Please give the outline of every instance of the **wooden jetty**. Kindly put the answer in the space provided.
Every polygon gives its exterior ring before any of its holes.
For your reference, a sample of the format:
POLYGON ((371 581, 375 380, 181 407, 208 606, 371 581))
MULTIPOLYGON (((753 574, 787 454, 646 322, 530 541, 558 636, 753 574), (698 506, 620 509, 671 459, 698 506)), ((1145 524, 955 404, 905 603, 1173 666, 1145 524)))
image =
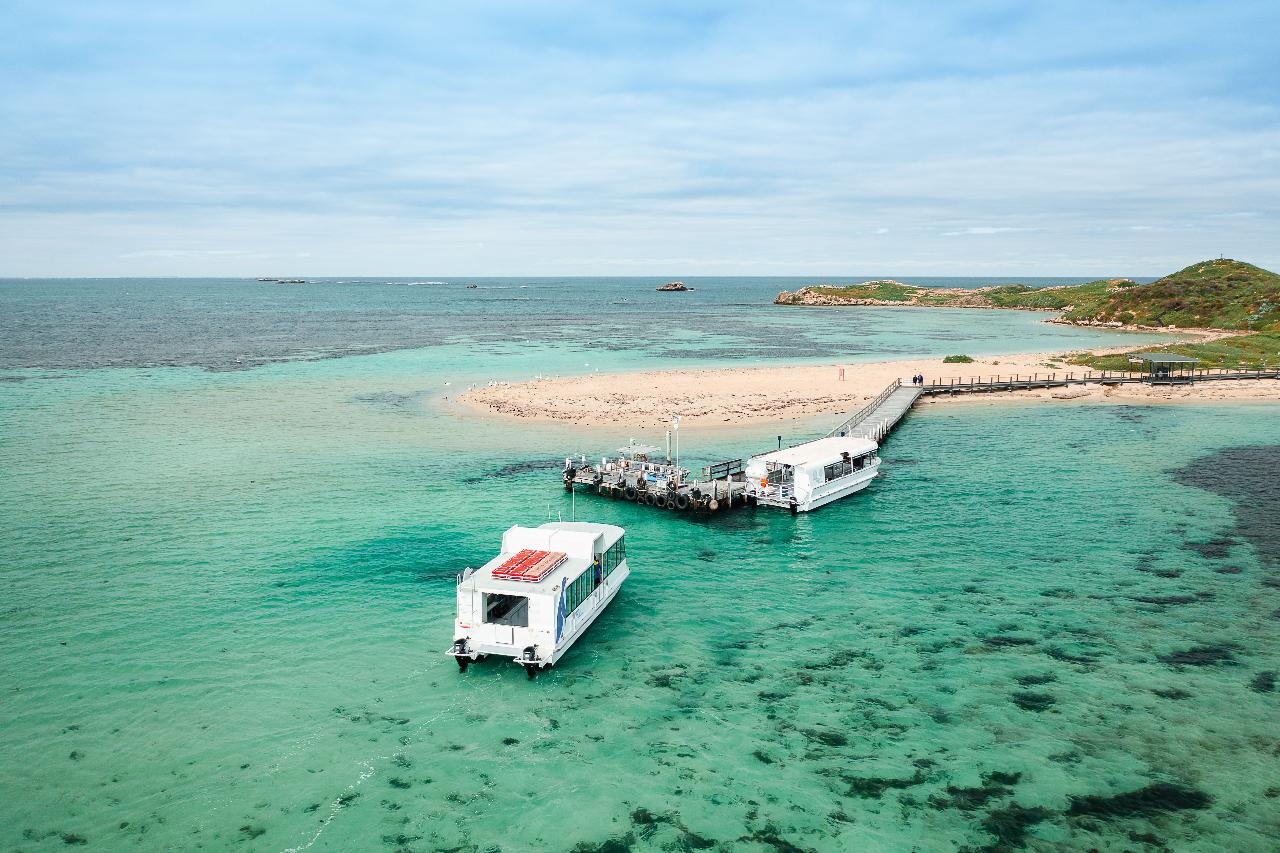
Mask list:
POLYGON ((585 456, 566 458, 562 478, 566 491, 582 487, 606 497, 626 500, 661 509, 687 510, 713 512, 742 506, 746 504, 744 463, 742 459, 727 460, 703 467, 700 477, 694 478, 689 470, 673 463, 669 457, 649 456, 658 449, 640 444, 621 449, 620 455, 614 459, 602 458, 599 465, 587 461, 585 456))
POLYGON ((923 387, 915 385, 905 387, 899 378, 893 382, 877 396, 828 433, 825 437, 843 436, 862 438, 879 443, 908 412, 924 391, 923 387))
MULTIPOLYGON (((1197 382, 1260 379, 1280 380, 1280 368, 1247 369, 1231 368, 1191 368, 1182 361, 1167 361, 1141 371, 1105 371, 1061 372, 946 378, 920 385, 905 385, 898 379, 844 420, 824 437, 849 436, 881 443, 922 396, 1001 392, 1089 385, 1152 384, 1193 384, 1197 382)), ((715 511, 748 505, 744 463, 740 458, 704 467, 698 479, 668 459, 662 461, 632 454, 632 458, 602 459, 599 466, 588 463, 585 457, 566 459, 563 480, 566 489, 584 486, 598 494, 665 509, 715 511)))
POLYGON ((1065 387, 1092 384, 1109 385, 1132 384, 1152 384, 1156 385, 1193 384, 1206 381, 1228 381, 1258 379, 1280 379, 1280 368, 1251 369, 1247 368, 1203 368, 1168 374, 1154 374, 1149 371, 1097 371, 1000 375, 984 377, 946 378, 927 384, 920 389, 923 395, 996 392, 1065 387))

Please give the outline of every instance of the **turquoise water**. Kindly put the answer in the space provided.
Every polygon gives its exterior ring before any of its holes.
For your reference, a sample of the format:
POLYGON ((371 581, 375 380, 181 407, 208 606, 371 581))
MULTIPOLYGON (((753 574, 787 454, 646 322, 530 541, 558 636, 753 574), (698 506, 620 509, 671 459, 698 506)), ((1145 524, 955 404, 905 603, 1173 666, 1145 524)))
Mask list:
MULTIPOLYGON (((529 684, 518 667, 493 661, 460 675, 448 658, 455 572, 491 557, 503 528, 571 512, 553 465, 567 450, 604 451, 628 436, 554 426, 514 427, 457 412, 444 397, 469 377, 576 370, 583 351, 611 367, 645 367, 664 358, 653 336, 632 350, 600 351, 565 333, 555 341, 503 342, 491 349, 460 341, 317 361, 275 361, 247 370, 14 365, 0 388, 0 543, 4 544, 0 685, 6 724, 0 744, 0 849, 492 850, 825 850, 1082 849, 1273 850, 1279 841, 1275 672, 1280 670, 1280 505, 1280 421, 1267 406, 1139 407, 1096 405, 927 406, 912 414, 883 449, 885 476, 863 494, 806 516, 746 511, 709 518, 678 516, 579 495, 576 517, 624 524, 633 576, 617 601, 557 668, 529 684), (1245 472, 1228 483, 1204 476, 1220 469, 1245 472)), ((1018 312, 957 312, 948 322, 887 311, 823 333, 873 349, 966 347, 1008 324, 1034 349, 1060 332, 1018 312)), ((682 450, 697 463, 773 443, 772 427, 683 436, 682 450)), ((790 439, 829 424, 788 425, 790 439)))

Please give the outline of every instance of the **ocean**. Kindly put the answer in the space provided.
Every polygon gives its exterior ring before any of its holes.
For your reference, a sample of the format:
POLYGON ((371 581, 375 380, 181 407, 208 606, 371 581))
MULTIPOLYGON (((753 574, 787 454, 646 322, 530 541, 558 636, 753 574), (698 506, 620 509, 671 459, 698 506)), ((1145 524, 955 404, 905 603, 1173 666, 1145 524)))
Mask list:
MULTIPOLYGON (((0 850, 676 851, 681 850, 1274 850, 1280 843, 1277 712, 1280 659, 1280 420, 1269 405, 954 404, 920 407, 885 442, 883 476, 864 492, 805 516, 746 510, 700 518, 562 492, 557 459, 662 436, 493 420, 457 407, 451 397, 471 383, 663 367, 838 361, 1079 348, 1159 339, 1044 324, 1044 314, 1010 311, 775 308, 768 300, 800 279, 686 279, 694 293, 655 294, 660 279, 422 279, 277 284, 238 280, 0 280, 0 697, 0 850), (493 659, 460 675, 449 657, 456 573, 493 556, 505 527, 570 516, 626 526, 631 577, 616 601, 557 667, 529 683, 519 667, 493 659)), ((682 456, 694 465, 824 433, 831 419, 681 433, 682 456)), ((973 279, 911 281, 972 287, 973 279)))

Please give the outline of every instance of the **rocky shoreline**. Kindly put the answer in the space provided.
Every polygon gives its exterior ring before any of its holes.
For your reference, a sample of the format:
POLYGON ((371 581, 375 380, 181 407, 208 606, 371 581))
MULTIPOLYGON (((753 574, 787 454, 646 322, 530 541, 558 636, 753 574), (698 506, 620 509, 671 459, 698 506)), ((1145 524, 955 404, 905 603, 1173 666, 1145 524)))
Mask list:
POLYGON ((863 283, 859 286, 872 287, 888 286, 909 289, 910 295, 902 299, 888 299, 869 297, 853 297, 827 292, 825 286, 803 287, 793 292, 783 290, 774 300, 774 305, 816 307, 821 306, 931 307, 947 307, 978 308, 1002 310, 1027 310, 1056 311, 1061 309, 1043 308, 1013 308, 994 304, 983 295, 991 288, 960 289, 956 288, 920 288, 892 280, 878 280, 863 283))

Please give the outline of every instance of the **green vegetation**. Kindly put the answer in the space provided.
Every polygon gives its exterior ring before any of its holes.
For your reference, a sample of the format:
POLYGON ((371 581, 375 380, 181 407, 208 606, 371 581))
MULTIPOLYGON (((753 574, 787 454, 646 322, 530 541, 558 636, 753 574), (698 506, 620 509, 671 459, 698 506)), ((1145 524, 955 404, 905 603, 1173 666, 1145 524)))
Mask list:
POLYGON ((1227 259, 1218 259, 1195 264, 1155 282, 1115 290, 1099 303, 1078 304, 1064 314, 1066 319, 1079 321, 1088 320, 1144 325, 1253 330, 1257 331, 1280 330, 1280 275, 1244 262, 1227 259))
POLYGON ((1000 308, 1062 311, 1064 319, 1075 322, 1190 328, 1207 328, 1258 331, 1280 331, 1280 275, 1240 261, 1220 259, 1196 263, 1176 273, 1144 285, 1125 279, 1104 279, 1077 285, 1037 288, 1021 285, 1005 285, 966 290, 923 288, 892 281, 872 281, 852 286, 816 286, 778 295, 777 304, 836 305, 864 301, 876 303, 939 307, 1000 308))
POLYGON ((962 355, 948 355, 943 358, 943 363, 971 363, 975 360, 970 356, 961 354, 962 355))
MULTIPOLYGON (((802 289, 818 299, 820 304, 839 304, 860 300, 934 307, 958 307, 1003 308, 1031 310, 1069 310, 1092 312, 1104 306, 1112 295, 1123 289, 1136 286, 1136 282, 1126 279, 1111 279, 1089 282, 1084 284, 1037 288, 1024 285, 1005 285, 966 290, 938 288, 924 288, 893 281, 873 281, 851 286, 818 285, 802 289)), ((774 301, 780 304, 801 304, 800 294, 783 293, 774 301)))
POLYGON ((1016 285, 996 287, 986 291, 986 295, 996 307, 1011 308, 1051 310, 1071 309, 1078 311, 1101 307, 1113 293, 1137 285, 1129 279, 1113 279, 1108 280, 1096 280, 1085 284, 1047 288, 1033 288, 1023 285, 1016 285))
POLYGON ((825 285, 817 286, 811 289, 825 295, 841 299, 856 300, 866 299, 893 302, 909 302, 922 289, 892 281, 870 281, 858 285, 846 286, 825 285))
MULTIPOLYGON (((1199 358, 1201 368, 1236 367, 1244 368, 1273 367, 1280 365, 1280 332, 1263 332, 1226 338, 1211 342, 1179 344, 1167 346, 1149 347, 1134 352, 1172 352, 1199 358)), ((1074 354, 1069 359, 1070 363, 1098 370, 1130 370, 1134 367, 1129 363, 1129 353, 1112 355, 1097 355, 1085 352, 1074 354)))

